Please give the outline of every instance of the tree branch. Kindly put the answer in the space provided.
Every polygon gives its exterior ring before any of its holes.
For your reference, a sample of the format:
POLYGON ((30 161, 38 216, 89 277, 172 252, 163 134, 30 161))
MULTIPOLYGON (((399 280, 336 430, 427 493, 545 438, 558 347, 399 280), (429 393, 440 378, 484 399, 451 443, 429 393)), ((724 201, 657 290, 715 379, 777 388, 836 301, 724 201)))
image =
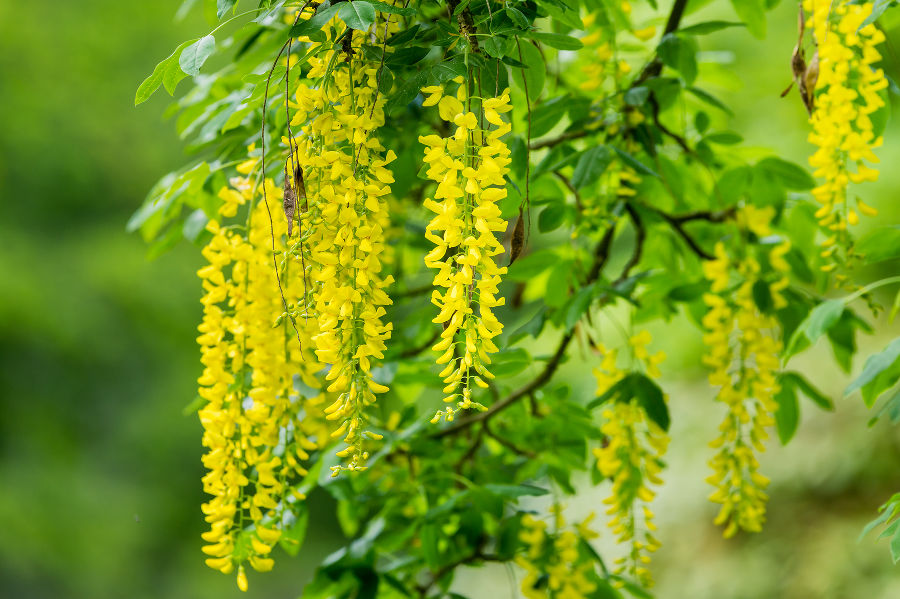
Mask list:
MULTIPOLYGON (((575 333, 574 328, 565 333, 559 343, 556 350, 539 375, 501 400, 495 403, 486 411, 472 414, 435 433, 432 438, 438 439, 451 435, 470 426, 475 423, 485 421, 514 404, 521 399, 530 395, 549 381, 557 370, 575 333)), ((615 226, 611 226, 596 247, 594 261, 585 281, 584 285, 589 285, 597 280, 603 267, 608 259, 615 230, 615 226)))

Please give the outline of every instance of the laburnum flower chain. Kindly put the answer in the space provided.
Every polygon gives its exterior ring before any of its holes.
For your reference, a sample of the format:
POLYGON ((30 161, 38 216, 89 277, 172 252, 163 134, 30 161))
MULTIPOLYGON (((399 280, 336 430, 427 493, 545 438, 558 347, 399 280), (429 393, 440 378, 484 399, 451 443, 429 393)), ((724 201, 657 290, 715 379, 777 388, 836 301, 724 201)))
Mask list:
POLYGON ((459 86, 456 95, 445 95, 444 86, 425 87, 425 106, 438 105, 441 118, 456 127, 454 133, 445 139, 433 134, 419 138, 426 147, 424 161, 429 167, 426 175, 438 184, 432 198, 425 199, 424 206, 436 214, 426 228, 426 238, 436 246, 425 256, 425 265, 436 270, 432 301, 440 310, 434 321, 445 327, 433 349, 441 353, 436 362, 446 366, 440 374, 444 381, 445 402, 457 404, 436 413, 432 422, 438 422, 443 415, 449 422, 458 409, 487 409, 472 399, 473 384, 486 389, 493 375, 489 372, 490 354, 498 350, 492 339, 501 333, 502 326, 492 310, 505 301, 497 297, 499 281, 507 269, 498 266, 495 257, 505 251, 495 234, 506 230, 506 221, 501 218, 498 203, 507 195, 504 176, 508 172, 510 150, 501 138, 511 127, 500 115, 512 109, 508 90, 498 97, 480 99, 481 114, 493 129, 484 129, 479 125, 484 121, 472 111, 467 82, 460 77, 453 81, 459 86))
MULTIPOLYGON (((649 506, 655 495, 649 485, 660 485, 662 481, 659 476, 663 467, 662 459, 669 441, 668 435, 648 416, 645 409, 634 398, 628 402, 615 401, 605 407, 601 414, 605 422, 600 428, 605 440, 603 446, 593 449, 599 471, 612 481, 611 494, 603 501, 608 505, 609 525, 616 537, 618 543, 630 545, 627 555, 616 558, 615 573, 628 575, 648 587, 654 583, 647 565, 651 554, 661 547, 653 532, 656 528, 653 522, 654 515, 649 506)), ((598 395, 603 395, 627 374, 617 366, 617 352, 597 344, 603 360, 594 371, 598 385, 598 395)), ((653 339, 646 330, 628 339, 635 363, 643 366, 651 378, 660 376, 658 365, 666 358, 662 351, 651 355, 646 348, 653 339)))
MULTIPOLYGON (((785 307, 786 301, 780 292, 787 286, 789 266, 783 257, 790 247, 788 241, 772 247, 767 258, 777 278, 773 282, 765 279, 758 261, 749 255, 733 262, 722 242, 715 246, 715 259, 703 263, 704 274, 711 285, 710 291, 702 296, 709 312, 703 317, 704 343, 708 349, 702 361, 713 370, 709 376, 710 385, 719 388, 717 399, 728 407, 728 413, 719 428, 720 434, 710 445, 718 451, 710 463, 714 473, 706 480, 716 488, 709 500, 722 505, 715 523, 725 525, 724 536, 730 537, 740 530, 759 532, 765 520, 767 478, 760 473, 757 453, 763 452, 768 435, 767 428, 774 424, 773 412, 778 408, 774 396, 779 390, 777 375, 781 348, 780 327, 774 316, 762 313, 755 300, 754 287, 761 284, 769 290, 775 308, 785 307), (732 273, 737 274, 737 290, 732 290, 732 273)), ((768 223, 774 213, 772 209, 758 210, 749 205, 739 215, 739 220, 759 236, 771 234, 768 223)))
POLYGON ((309 80, 322 79, 320 86, 301 85, 296 94, 298 111, 293 118, 296 124, 304 123, 295 144, 309 201, 308 212, 303 216, 309 233, 301 252, 308 251, 306 259, 311 270, 313 305, 308 307, 316 314, 319 332, 314 338, 318 360, 329 366, 327 391, 338 396, 325 410, 328 419, 339 423, 332 436, 341 437, 348 446, 337 453, 348 463, 331 467, 334 476, 342 470, 362 470, 368 455, 363 441, 381 437, 367 430, 366 408, 375 402, 375 394, 389 390, 372 378, 372 367, 384 358, 385 342, 391 336, 392 324, 381 321, 391 301, 385 291, 393 277, 381 277, 384 248, 384 231, 388 224, 386 201, 394 177, 386 165, 395 158, 394 152, 386 152, 375 134, 384 121, 384 98, 376 98, 378 68, 354 57, 362 54, 351 34, 349 49, 334 49, 310 60, 309 80), (337 62, 338 53, 346 54, 346 61, 337 62))
POLYGON ((803 7, 809 16, 808 25, 813 31, 817 47, 818 76, 815 87, 814 108, 810 117, 811 131, 808 140, 818 148, 809 160, 817 176, 825 180, 813 190, 813 196, 822 204, 816 215, 821 226, 831 232, 823 243, 822 256, 830 260, 822 269, 828 271, 836 269, 835 254, 839 248, 850 249, 847 227, 859 222, 858 212, 874 217, 878 212, 857 197, 854 207, 848 203, 848 184, 876 180, 879 172, 868 164, 879 162, 873 151, 882 145, 882 138, 875 133, 872 115, 886 103, 878 93, 889 85, 883 70, 873 66, 882 59, 876 46, 884 41, 884 34, 872 23, 862 26, 873 10, 872 2, 857 3, 844 0, 804 0, 803 7))
MULTIPOLYGON (((273 317, 282 311, 280 293, 273 284, 270 245, 270 224, 262 201, 249 211, 246 234, 240 234, 240 227, 226 227, 214 220, 206 226, 213 236, 202 252, 209 264, 198 271, 205 291, 202 301, 204 312, 199 339, 204 370, 199 380, 199 395, 208 403, 198 412, 204 431, 202 443, 208 449, 202 460, 208 472, 203 478, 204 491, 213 496, 202 508, 211 529, 203 535, 208 565, 227 574, 237 568, 238 586, 245 591, 248 584, 243 561, 260 571, 270 570, 274 562, 267 556, 293 515, 284 506, 303 497, 289 490, 307 472, 302 464, 319 445, 310 438, 320 437, 323 420, 313 415, 321 411, 322 396, 302 398, 294 389, 294 376, 300 376, 309 389, 318 387, 314 374, 320 367, 309 351, 306 355, 285 320, 273 331, 273 317)), ((235 216, 239 206, 253 198, 253 185, 247 178, 237 177, 218 194, 224 201, 219 211, 220 219, 235 216)), ((302 283, 301 272, 283 272, 285 289, 294 293, 302 283)), ((310 341, 310 329, 300 322, 299 334, 304 342, 310 341)), ((263 181, 272 197, 280 193, 270 178, 263 181)), ((246 174, 255 166, 255 159, 238 167, 246 174)), ((276 239, 283 239, 285 224, 276 224, 276 239)))
POLYGON ((525 552, 516 558, 516 563, 526 571, 521 584, 522 594, 528 599, 573 599, 590 596, 598 587, 594 577, 594 565, 592 557, 579 549, 599 535, 589 527, 595 514, 591 514, 583 521, 575 525, 574 530, 566 529, 560 506, 553 506, 554 520, 554 531, 548 531, 547 523, 527 514, 522 517, 522 526, 519 539, 525 547, 525 552))

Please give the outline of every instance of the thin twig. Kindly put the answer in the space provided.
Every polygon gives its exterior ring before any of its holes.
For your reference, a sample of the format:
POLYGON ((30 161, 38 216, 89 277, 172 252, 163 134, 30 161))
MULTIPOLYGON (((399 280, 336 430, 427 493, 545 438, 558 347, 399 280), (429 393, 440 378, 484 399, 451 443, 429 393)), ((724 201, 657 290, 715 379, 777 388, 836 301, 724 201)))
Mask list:
MULTIPOLYGON (((302 342, 295 318, 291 313, 284 295, 284 291, 278 266, 276 243, 272 213, 267 199, 266 172, 265 160, 266 156, 265 136, 266 110, 268 95, 271 79, 278 61, 287 48, 291 41, 291 37, 284 43, 276 56, 270 69, 267 77, 262 110, 261 139, 261 165, 263 198, 270 224, 270 233, 271 237, 273 266, 284 310, 288 316, 295 331, 298 342, 302 348, 302 342)), ((313 0, 308 0, 298 11, 292 27, 296 25, 302 13, 313 0)))

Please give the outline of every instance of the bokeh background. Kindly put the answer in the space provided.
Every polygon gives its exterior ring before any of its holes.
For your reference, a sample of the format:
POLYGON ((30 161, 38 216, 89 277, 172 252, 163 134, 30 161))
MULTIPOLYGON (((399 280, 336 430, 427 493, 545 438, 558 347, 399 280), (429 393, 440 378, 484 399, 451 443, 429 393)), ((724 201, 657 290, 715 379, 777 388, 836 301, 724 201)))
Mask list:
MULTIPOLYGON (((180 0, 133 3, 116 0, 0 2, 0 598, 225 598, 239 595, 232 579, 205 568, 201 552, 200 425, 181 411, 194 397, 199 365, 194 341, 200 291, 194 273, 200 262, 197 250, 186 243, 151 261, 140 237, 125 233, 125 222, 157 178, 186 160, 172 125, 161 120, 169 99, 161 93, 136 109, 132 104, 137 84, 179 43, 209 30, 199 10, 173 22, 180 0)), ((804 402, 799 436, 786 449, 773 440, 762 467, 772 477, 769 525, 762 534, 725 541, 711 523, 716 509, 706 502, 707 446, 720 415, 699 367, 700 343, 697 330, 676 327, 654 330, 658 345, 669 354, 664 382, 672 397, 674 427, 667 484, 658 506, 663 548, 655 559, 659 598, 900 598, 900 572, 892 565, 886 545, 856 538, 879 504, 900 487, 900 443, 888 422, 867 428, 869 416, 860 399, 840 397, 848 379, 833 364, 828 347, 818 347, 796 359, 800 369, 837 401, 836 413, 824 413, 804 402)), ((805 115, 798 97, 778 98, 789 81, 788 59, 795 40, 796 4, 785 1, 770 14, 768 40, 761 42, 734 28, 704 39, 702 76, 736 112, 730 126, 754 145, 803 163, 807 154, 805 115)), ((341 542, 326 496, 312 495, 312 528, 299 558, 281 556, 273 573, 252 578, 249 597, 296 598, 314 565, 341 542)), ((888 222, 900 222, 899 183, 900 129, 894 124, 887 135, 882 180, 871 188, 871 199, 888 222)), ((460 587, 473 597, 516 596, 503 569, 468 570, 460 587)), ((588 487, 570 506, 574 516, 601 509, 604 490, 588 487)), ((879 320, 875 335, 860 340, 864 353, 880 350, 900 327, 879 320)), ((727 2, 714 2, 685 22, 734 17, 727 2)), ((882 264, 878 274, 896 274, 898 264, 882 264)), ((893 43, 886 48, 893 73, 897 71, 893 43)), ((569 374, 583 379, 584 369, 570 363, 569 374)), ((900 39, 889 22, 890 40, 900 39)))

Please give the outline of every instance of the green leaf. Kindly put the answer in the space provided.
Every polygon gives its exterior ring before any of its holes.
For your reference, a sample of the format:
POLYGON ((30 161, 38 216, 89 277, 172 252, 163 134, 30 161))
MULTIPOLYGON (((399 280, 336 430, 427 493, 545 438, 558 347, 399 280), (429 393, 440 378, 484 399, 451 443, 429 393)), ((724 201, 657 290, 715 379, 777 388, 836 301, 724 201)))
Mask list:
POLYGON ((743 138, 737 133, 725 131, 727 132, 717 132, 707 135, 704 139, 709 142, 715 143, 721 145, 734 145, 743 141, 743 138))
POLYGON ((732 27, 745 27, 744 23, 716 20, 708 21, 685 27, 679 28, 679 32, 683 34, 698 35, 703 35, 708 34, 732 27))
POLYGON ((663 37, 657 49, 658 55, 662 63, 678 71, 689 86, 696 78, 698 70, 696 56, 697 46, 692 38, 683 38, 672 32, 663 37))
POLYGON ((368 0, 368 3, 374 7, 374 9, 380 12, 391 14, 395 14, 403 16, 411 17, 416 15, 416 8, 405 8, 400 6, 396 6, 380 1, 368 0))
POLYGON ((860 375, 845 389, 844 394, 848 395, 857 390, 862 390, 863 398, 867 406, 871 407, 879 395, 892 386, 900 377, 900 337, 890 343, 883 351, 868 358, 860 375))
POLYGON ((833 401, 822 393, 800 374, 795 372, 784 372, 781 376, 782 385, 789 385, 793 386, 816 404, 822 409, 828 411, 834 411, 835 407, 833 401))
POLYGON ((597 181, 600 176, 606 169, 612 161, 612 155, 608 147, 604 145, 598 145, 590 148, 581 154, 579 159, 575 167, 571 182, 575 187, 579 189, 597 181))
POLYGON ((514 485, 510 484, 491 484, 484 485, 484 489, 498 496, 509 499, 516 499, 523 496, 541 496, 549 494, 547 490, 533 485, 525 484, 514 485))
POLYGON ((514 79, 520 89, 524 91, 526 86, 529 98, 532 103, 536 102, 540 96, 544 86, 546 66, 539 50, 532 44, 527 42, 519 41, 518 45, 521 51, 521 58, 516 50, 515 58, 519 59, 527 68, 513 69, 513 75, 514 79))
POLYGON ((871 428, 880 419, 887 414, 892 425, 896 425, 900 420, 900 387, 891 394, 883 404, 876 415, 869 420, 868 424, 871 428))
POLYGON ((703 90, 695 87, 687 87, 686 90, 687 91, 694 95, 703 102, 709 105, 717 108, 726 114, 730 116, 734 115, 733 111, 726 105, 722 101, 703 90))
POLYGON ((758 39, 764 39, 766 32, 766 24, 765 5, 763 0, 731 0, 732 5, 740 19, 745 23, 750 33, 758 39))
POLYGON ((141 83, 137 90, 135 98, 135 105, 139 105, 151 97, 154 93, 162 83, 171 96, 174 91, 175 87, 180 79, 186 76, 178 65, 178 59, 184 49, 196 40, 191 40, 181 44, 174 52, 165 59, 156 65, 152 74, 141 83), (177 74, 172 74, 174 70, 177 74))
POLYGON ((195 76, 199 73, 200 69, 215 49, 215 39, 210 33, 189 46, 183 50, 179 59, 179 65, 183 72, 191 76, 195 76))
POLYGON ((900 258, 900 226, 895 225, 890 227, 884 227, 876 229, 863 236, 857 244, 856 251, 864 256, 865 263, 871 264, 890 259, 900 258))
POLYGON ((293 504, 291 508, 284 513, 295 516, 291 524, 285 527, 279 540, 279 544, 285 552, 292 556, 297 556, 302 546, 308 529, 309 515, 309 511, 305 504, 297 502, 293 504))
POLYGON ((565 204, 558 202, 550 205, 544 208, 539 215, 538 220, 538 228, 540 232, 545 233, 559 228, 564 222, 567 212, 565 204))
POLYGON ((643 105, 648 99, 650 95, 650 90, 645 86, 634 86, 636 87, 631 87, 624 93, 624 100, 627 105, 638 107, 643 105))
POLYGON ((432 570, 437 570, 440 565, 440 554, 438 546, 440 535, 437 525, 428 523, 423 525, 420 530, 419 537, 423 555, 425 562, 432 570))
MULTIPOLYGON (((860 26, 860 29, 877 20, 889 8, 897 5, 896 0, 874 0, 873 6, 871 14, 866 18, 860 26)), ((895 563, 898 560, 894 559, 895 563)))
POLYGON ((838 322, 845 307, 843 300, 839 299, 831 299, 817 305, 797 328, 791 338, 783 357, 785 363, 793 356, 810 344, 814 343, 833 325, 838 322))
POLYGON ((541 103, 533 108, 531 118, 531 133, 533 139, 540 137, 550 132, 566 114, 571 100, 570 96, 560 96, 541 103))
POLYGON ((510 38, 498 35, 494 35, 486 39, 483 44, 483 48, 488 55, 495 58, 501 58, 511 51, 513 40, 510 38))
POLYGON ((602 395, 588 404, 587 408, 592 409, 608 401, 622 402, 627 403, 634 399, 643 407, 648 417, 664 430, 668 430, 670 423, 669 411, 662 391, 655 382, 642 373, 636 372, 629 372, 602 395))
POLYGON ((583 48, 583 43, 578 39, 574 37, 566 35, 553 33, 529 32, 528 37, 554 48, 561 50, 575 51, 583 48))
POLYGON ((507 15, 514 24, 518 27, 523 30, 527 30, 530 26, 529 22, 523 13, 517 9, 513 7, 507 7, 505 11, 507 15))
POLYGON ((778 406, 774 414, 776 423, 777 432, 782 445, 787 445, 796 432, 799 421, 799 407, 795 389, 792 385, 783 384, 779 392, 775 394, 774 398, 778 406))
POLYGON ((236 4, 238 0, 217 0, 217 18, 221 20, 229 11, 233 11, 236 4))
POLYGON ((756 167, 770 174, 782 184, 787 190, 804 191, 814 188, 816 184, 813 178, 807 170, 796 164, 776 157, 768 157, 758 162, 756 167))
POLYGON ((571 299, 565 312, 565 328, 570 331, 589 308, 594 298, 595 289, 593 285, 589 285, 578 290, 571 299))
POLYGON ((514 348, 501 351, 493 355, 494 365, 492 369, 492 373, 500 377, 512 376, 521 372, 533 364, 534 361, 531 355, 523 348, 514 348))
POLYGON ((613 149, 623 162, 639 172, 651 176, 659 178, 658 173, 638 160, 632 155, 625 151, 617 147, 613 146, 613 149))
POLYGON ((318 10, 315 15, 308 19, 300 22, 296 25, 292 27, 289 33, 291 37, 309 36, 321 30, 324 25, 330 21, 344 4, 336 4, 324 9, 318 10))
POLYGON ((366 1, 362 0, 352 0, 341 4, 338 13, 339 18, 351 29, 362 30, 367 30, 374 22, 376 17, 373 5, 366 1))
POLYGON ((540 250, 533 253, 518 258, 509 269, 508 278, 514 281, 529 281, 554 265, 560 261, 560 257, 554 252, 547 250, 540 250))
POLYGON ((857 541, 858 543, 871 531, 878 526, 885 523, 893 517, 897 508, 900 503, 900 499, 898 499, 898 495, 894 495, 891 500, 879 508, 880 515, 865 525, 857 541))

